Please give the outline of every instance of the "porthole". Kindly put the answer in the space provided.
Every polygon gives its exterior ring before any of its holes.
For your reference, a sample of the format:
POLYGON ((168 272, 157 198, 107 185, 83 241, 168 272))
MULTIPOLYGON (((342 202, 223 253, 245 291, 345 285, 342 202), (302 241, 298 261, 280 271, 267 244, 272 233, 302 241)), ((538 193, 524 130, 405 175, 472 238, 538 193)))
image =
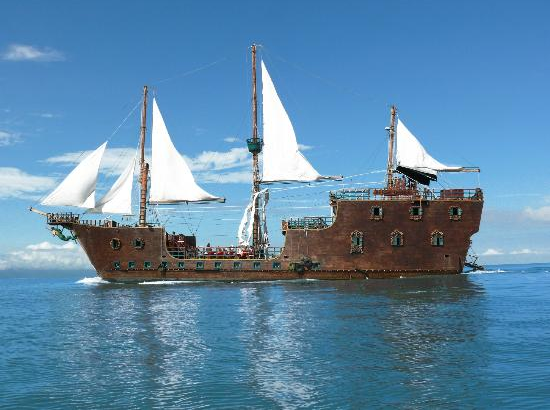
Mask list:
POLYGON ((128 264, 128 269, 135 269, 136 266, 135 261, 129 261, 128 264))
POLYGON ((219 270, 223 269, 222 268, 222 262, 220 261, 215 261, 214 264, 214 269, 219 270))
POLYGON ((151 267, 151 262, 149 261, 144 261, 144 268, 146 269, 150 269, 151 267))
POLYGON ((115 270, 120 270, 120 262, 118 261, 117 261, 113 262, 114 271, 115 270))
POLYGON ((120 239, 116 238, 112 238, 110 242, 110 245, 113 250, 119 250, 121 247, 121 243, 120 239))
POLYGON ((242 263, 240 261, 237 261, 233 262, 233 269, 236 270, 240 270, 242 266, 242 263))
POLYGON ((281 268, 281 263, 279 262, 273 262, 272 264, 272 268, 277 270, 281 268))
POLYGON ((196 264, 196 268, 197 270, 201 270, 204 269, 204 262, 202 261, 197 261, 196 264))
POLYGON ((177 265, 178 269, 184 269, 185 265, 185 263, 183 262, 178 262, 177 265))
POLYGON ((139 238, 137 238, 132 241, 132 244, 135 249, 143 249, 145 244, 143 239, 139 238))
POLYGON ((257 270, 261 269, 261 262, 256 261, 254 262, 253 263, 253 269, 257 270))

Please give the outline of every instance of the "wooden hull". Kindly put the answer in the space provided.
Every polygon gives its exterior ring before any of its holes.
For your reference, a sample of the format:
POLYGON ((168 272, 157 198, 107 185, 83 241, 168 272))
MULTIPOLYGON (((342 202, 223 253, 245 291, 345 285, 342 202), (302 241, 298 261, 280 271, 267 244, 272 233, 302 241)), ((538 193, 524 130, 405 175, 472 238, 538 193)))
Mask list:
POLYGON ((384 200, 341 200, 334 203, 336 217, 332 225, 322 229, 285 229, 285 246, 280 256, 269 259, 233 259, 212 257, 192 259, 179 259, 171 256, 166 247, 164 227, 136 227, 122 226, 114 227, 94 226, 78 223, 64 225, 73 231, 100 276, 108 281, 133 282, 164 280, 187 280, 248 281, 304 279, 327 279, 331 280, 402 277, 436 274, 457 274, 462 272, 472 236, 478 231, 483 205, 483 199, 440 199, 422 202, 423 213, 421 219, 410 219, 410 208, 419 201, 392 198, 384 200), (362 252, 351 253, 351 236, 353 232, 362 232, 362 252), (431 239, 432 232, 441 232, 444 236, 444 246, 433 246, 431 239), (402 246, 391 246, 391 234, 396 231, 402 232, 402 246), (462 214, 458 220, 450 217, 449 209, 454 206, 461 207, 462 214), (382 207, 383 219, 373 219, 371 213, 372 207, 382 207), (145 243, 142 249, 136 249, 132 244, 137 237, 145 243), (110 243, 115 238, 120 241, 120 249, 113 249, 110 243), (304 260, 310 261, 310 265, 302 266, 304 260))

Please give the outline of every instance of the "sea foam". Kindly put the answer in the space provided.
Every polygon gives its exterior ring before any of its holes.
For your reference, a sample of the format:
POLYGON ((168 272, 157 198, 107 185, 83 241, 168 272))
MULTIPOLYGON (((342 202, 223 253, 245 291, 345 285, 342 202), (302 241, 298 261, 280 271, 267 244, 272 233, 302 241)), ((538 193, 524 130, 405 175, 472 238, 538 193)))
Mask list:
POLYGON ((93 277, 85 277, 77 281, 76 283, 80 284, 91 285, 105 284, 110 283, 97 276, 93 277))

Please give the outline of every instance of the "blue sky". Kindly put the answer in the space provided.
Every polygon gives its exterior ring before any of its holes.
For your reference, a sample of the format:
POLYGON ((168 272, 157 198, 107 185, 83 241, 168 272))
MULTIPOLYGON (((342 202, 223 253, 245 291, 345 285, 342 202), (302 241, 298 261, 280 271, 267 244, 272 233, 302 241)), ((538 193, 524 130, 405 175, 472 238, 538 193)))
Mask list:
MULTIPOLYGON (((160 212, 170 228, 185 232, 198 230, 199 241, 232 244, 251 187, 246 183, 249 161, 242 142, 250 135, 249 45, 254 41, 263 45, 259 54, 264 58, 310 162, 323 174, 363 175, 346 179, 344 185, 377 183, 384 175, 373 172, 385 168, 387 126, 390 104, 397 104, 402 119, 435 157, 447 164, 481 166, 479 182, 487 195, 482 225, 472 244, 485 263, 550 261, 550 184, 546 176, 550 143, 544 121, 549 111, 550 37, 550 3, 543 1, 271 1, 53 2, 4 0, 0 30, 0 203, 1 209, 0 268, 74 266, 74 256, 87 265, 76 247, 53 241, 41 218, 27 211, 69 171, 82 151, 96 148, 110 136, 137 103, 144 83, 153 88, 175 144, 190 160, 199 180, 208 191, 229 198, 225 205, 179 207, 176 213, 160 212)), ((274 243, 281 243, 279 219, 290 216, 327 215, 327 192, 333 185, 273 192, 269 224, 274 243)), ((115 148, 106 160, 98 189, 104 191, 138 142, 139 108, 130 116, 110 141, 109 148, 115 148)), ((442 184, 475 188, 478 176, 444 175, 442 184)))

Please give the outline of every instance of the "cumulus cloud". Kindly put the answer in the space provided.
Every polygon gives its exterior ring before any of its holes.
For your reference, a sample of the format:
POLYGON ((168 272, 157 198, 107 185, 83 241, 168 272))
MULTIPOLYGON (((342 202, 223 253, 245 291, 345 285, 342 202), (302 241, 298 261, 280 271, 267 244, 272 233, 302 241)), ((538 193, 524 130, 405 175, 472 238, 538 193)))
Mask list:
POLYGON ((550 222, 550 206, 544 206, 539 208, 535 208, 527 207, 524 211, 524 215, 528 218, 533 220, 546 222, 550 222))
POLYGON ((502 255, 505 253, 500 250, 492 248, 490 248, 481 254, 483 256, 491 256, 502 255))
POLYGON ((20 134, 8 132, 9 131, 4 131, 0 130, 0 147, 5 146, 13 145, 14 144, 20 142, 20 134))
POLYGON ((41 196, 40 194, 53 188, 56 182, 55 178, 31 175, 17 168, 9 167, 0 167, 0 199, 16 198, 29 199, 37 199, 41 196))
POLYGON ((80 246, 76 245, 74 242, 60 243, 42 242, 40 243, 27 245, 24 249, 12 251, 2 256, 0 260, 0 270, 15 269, 37 269, 41 270, 52 269, 91 269, 92 267, 87 257, 80 246))
POLYGON ((521 255, 538 254, 542 254, 543 252, 537 250, 533 250, 528 248, 522 248, 524 249, 515 250, 510 252, 511 255, 521 255))
MULTIPOLYGON (((250 182, 250 172, 251 159, 247 148, 233 148, 228 151, 223 152, 215 151, 204 151, 195 157, 190 157, 184 156, 187 163, 193 172, 198 181, 205 182, 235 183, 250 182), (234 171, 228 172, 223 171, 234 169, 234 171), (238 170, 245 167, 248 168, 245 170, 238 170)), ((100 166, 100 172, 109 176, 121 174, 128 163, 136 152, 135 148, 115 148, 106 150, 100 166)), ((73 167, 81 161, 92 152, 92 150, 81 152, 71 152, 48 158, 44 161, 47 163, 73 167)))
POLYGON ((224 138, 224 141, 228 143, 234 143, 240 141, 238 138, 234 137, 228 137, 224 138))
POLYGON ((31 45, 17 44, 11 44, 2 54, 2 59, 8 61, 31 61, 44 62, 65 61, 65 56, 59 51, 49 47, 43 48, 39 48, 31 45))

